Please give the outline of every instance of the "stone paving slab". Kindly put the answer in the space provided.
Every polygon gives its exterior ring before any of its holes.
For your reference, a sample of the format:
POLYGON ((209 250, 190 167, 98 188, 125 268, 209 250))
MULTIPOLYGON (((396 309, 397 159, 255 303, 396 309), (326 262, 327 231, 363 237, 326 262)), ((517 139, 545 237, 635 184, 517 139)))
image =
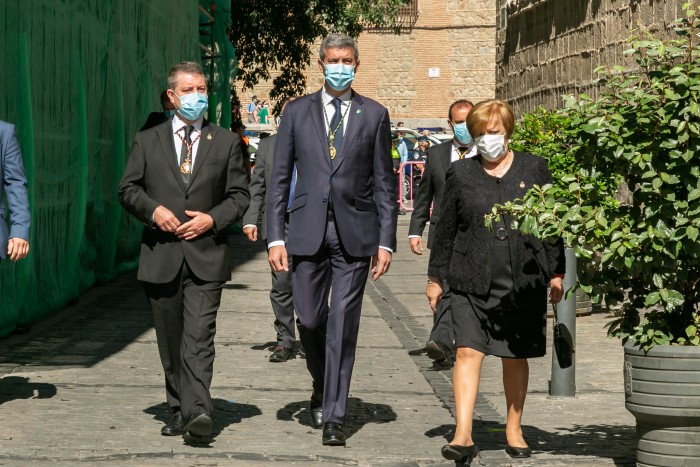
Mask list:
MULTIPOLYGON (((433 323, 424 294, 428 255, 414 256, 406 246, 408 218, 400 219, 399 244, 389 275, 367 286, 348 416, 349 446, 340 449, 320 445, 320 431, 310 427, 306 406, 311 388, 304 360, 297 358, 281 365, 267 362, 274 335, 268 294, 270 277, 263 246, 249 244, 242 236, 232 237, 232 277, 225 287, 217 328, 215 371, 212 392, 215 402, 215 440, 206 446, 158 434, 169 413, 164 402, 163 379, 150 314, 134 274, 123 275, 107 286, 94 288, 58 315, 34 327, 30 333, 0 340, 0 465, 96 465, 257 466, 268 465, 449 466, 440 456, 440 447, 448 441, 454 428, 451 370, 436 369, 421 351, 433 323)), ((634 465, 634 420, 624 408, 622 377, 622 350, 618 341, 605 338, 604 317, 596 314, 578 319, 577 394, 574 398, 549 398, 547 393, 551 356, 531 361, 530 385, 524 420, 525 435, 536 451, 532 459, 514 462, 506 455, 503 428, 505 409, 499 359, 486 358, 476 410, 475 437, 482 450, 479 466, 634 465)))

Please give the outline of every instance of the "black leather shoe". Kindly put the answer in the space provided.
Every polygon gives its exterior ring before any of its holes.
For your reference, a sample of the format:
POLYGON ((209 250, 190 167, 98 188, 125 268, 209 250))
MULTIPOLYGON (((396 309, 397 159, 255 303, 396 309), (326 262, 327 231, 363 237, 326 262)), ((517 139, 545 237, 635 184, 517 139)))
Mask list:
POLYGON ((311 425, 315 428, 320 429, 323 425, 323 416, 322 405, 323 397, 322 393, 313 392, 310 402, 310 407, 309 414, 310 412, 311 425))
POLYGON ((324 423, 323 429, 322 442, 323 445, 332 446, 344 446, 346 443, 346 436, 343 428, 341 424, 332 422, 324 423))
POLYGON ((201 413, 197 414, 192 415, 184 427, 184 431, 195 437, 201 437, 210 435, 212 431, 212 421, 211 417, 205 414, 201 413))
POLYGON ((426 344, 426 352, 429 358, 430 358, 436 362, 442 362, 450 359, 452 353, 448 346, 442 342, 429 340, 426 344))
POLYGON ((470 465, 472 461, 479 453, 479 449, 474 443, 470 446, 454 445, 447 444, 443 446, 441 450, 442 456, 446 459, 451 460, 468 465, 470 465))
POLYGON ((179 436, 184 434, 184 421, 180 411, 174 413, 171 420, 166 425, 161 428, 161 434, 165 436, 179 436))
POLYGON ((293 354, 293 350, 285 347, 281 345, 278 345, 270 356, 269 359, 270 362, 285 362, 291 358, 293 354))
POLYGON ((505 452, 513 458, 527 458, 531 457, 531 449, 529 446, 525 447, 514 447, 507 445, 505 452))

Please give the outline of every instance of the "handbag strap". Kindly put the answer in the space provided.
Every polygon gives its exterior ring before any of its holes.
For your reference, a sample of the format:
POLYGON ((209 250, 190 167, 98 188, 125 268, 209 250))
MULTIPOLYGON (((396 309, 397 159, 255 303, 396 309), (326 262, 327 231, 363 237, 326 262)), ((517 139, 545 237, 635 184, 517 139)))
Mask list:
POLYGON ((557 309, 557 304, 553 302, 552 307, 554 315, 554 324, 555 326, 559 324, 557 309))

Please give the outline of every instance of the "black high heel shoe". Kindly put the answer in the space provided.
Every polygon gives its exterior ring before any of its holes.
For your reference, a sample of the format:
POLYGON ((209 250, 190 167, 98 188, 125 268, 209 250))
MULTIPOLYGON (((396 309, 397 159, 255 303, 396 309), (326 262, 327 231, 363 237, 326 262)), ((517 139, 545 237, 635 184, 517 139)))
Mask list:
POLYGON ((531 449, 529 446, 525 447, 513 447, 507 444, 505 451, 510 457, 515 458, 527 458, 531 457, 531 449))
POLYGON ((441 452, 443 457, 448 460, 452 460, 469 465, 479 452, 479 448, 474 444, 470 446, 454 445, 447 444, 442 447, 441 452))

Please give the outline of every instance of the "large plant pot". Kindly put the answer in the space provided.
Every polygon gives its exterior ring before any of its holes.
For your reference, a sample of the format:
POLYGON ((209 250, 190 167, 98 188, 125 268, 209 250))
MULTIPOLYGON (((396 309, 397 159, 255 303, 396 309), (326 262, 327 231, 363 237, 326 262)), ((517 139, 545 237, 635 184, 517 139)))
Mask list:
POLYGON ((639 466, 693 467, 700 466, 700 347, 688 346, 656 346, 646 353, 628 343, 624 348, 624 372, 626 403, 626 408, 635 416, 637 425, 637 462, 639 466))

